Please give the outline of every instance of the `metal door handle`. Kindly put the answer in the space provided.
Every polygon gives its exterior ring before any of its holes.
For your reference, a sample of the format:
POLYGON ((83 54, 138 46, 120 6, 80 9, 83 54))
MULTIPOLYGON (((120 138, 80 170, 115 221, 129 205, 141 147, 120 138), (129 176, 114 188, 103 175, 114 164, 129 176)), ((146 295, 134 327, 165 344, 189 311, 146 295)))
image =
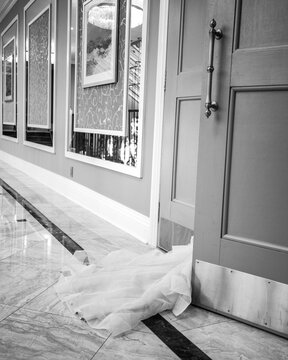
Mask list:
POLYGON ((216 101, 211 101, 212 84, 212 80, 214 68, 213 64, 214 56, 214 47, 215 39, 219 40, 222 38, 223 34, 221 29, 219 29, 215 30, 216 23, 215 19, 210 20, 209 41, 209 53, 208 58, 209 56, 207 70, 208 74, 207 95, 205 105, 206 110, 205 113, 206 117, 209 118, 211 114, 211 110, 213 111, 217 111, 218 107, 218 105, 216 101))

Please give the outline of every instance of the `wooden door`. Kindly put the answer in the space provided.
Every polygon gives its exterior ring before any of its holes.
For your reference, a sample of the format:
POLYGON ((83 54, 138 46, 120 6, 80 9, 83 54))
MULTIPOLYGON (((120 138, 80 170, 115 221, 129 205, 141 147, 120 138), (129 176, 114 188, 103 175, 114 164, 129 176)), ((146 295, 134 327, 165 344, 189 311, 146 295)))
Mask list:
POLYGON ((160 196, 160 227, 158 244, 162 249, 169 250, 173 244, 185 244, 190 242, 194 227, 195 201, 198 148, 199 126, 200 117, 202 72, 203 64, 202 60, 204 31, 204 18, 206 1, 200 0, 170 0, 169 5, 168 47, 167 54, 165 105, 164 112, 160 196))
MULTIPOLYGON (((288 119, 287 111, 288 95, 288 33, 286 27, 286 21, 288 17, 288 0, 244 0, 240 1, 224 0, 210 0, 207 12, 205 51, 205 58, 208 62, 208 40, 209 20, 214 18, 223 32, 223 38, 215 43, 213 89, 212 93, 220 108, 208 118, 205 117, 204 101, 202 101, 197 184, 194 252, 194 264, 196 259, 234 269, 265 278, 288 284, 288 235, 287 231, 288 209, 288 119)), ((204 89, 208 87, 204 73, 204 89)))

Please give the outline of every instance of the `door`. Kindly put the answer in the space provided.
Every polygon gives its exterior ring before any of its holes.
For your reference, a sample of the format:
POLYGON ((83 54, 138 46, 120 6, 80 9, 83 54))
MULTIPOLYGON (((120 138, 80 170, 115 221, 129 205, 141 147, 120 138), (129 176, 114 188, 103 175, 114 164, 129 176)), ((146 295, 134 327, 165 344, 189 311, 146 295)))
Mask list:
MULTIPOLYGON (((286 27, 286 21, 288 17, 288 0, 244 0, 240 1, 224 0, 211 0, 207 9, 208 19, 214 18, 223 32, 223 38, 215 43, 212 96, 218 103, 219 109, 208 118, 205 117, 205 99, 202 101, 197 184, 194 253, 194 265, 196 259, 234 269, 282 283, 288 284, 288 235, 287 231, 288 209, 288 120, 287 112, 288 88, 288 33, 286 27)), ((208 36, 205 38, 205 58, 208 62, 208 36)), ((206 74, 204 74, 204 88, 207 88, 206 74)), ((209 20, 206 24, 208 34, 209 20)))
POLYGON ((201 102, 202 63, 204 28, 204 18, 206 1, 200 0, 170 0, 169 9, 166 78, 166 84, 163 127, 160 192, 159 230, 158 245, 163 249, 170 250, 173 244, 185 244, 190 242, 194 227, 196 181, 198 148, 199 126, 201 102))

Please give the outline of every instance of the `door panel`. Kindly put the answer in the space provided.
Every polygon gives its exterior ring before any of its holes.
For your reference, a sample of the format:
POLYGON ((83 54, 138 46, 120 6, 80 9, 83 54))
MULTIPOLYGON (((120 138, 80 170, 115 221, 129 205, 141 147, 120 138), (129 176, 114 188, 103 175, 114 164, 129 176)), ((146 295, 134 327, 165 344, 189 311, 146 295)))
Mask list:
POLYGON ((195 176, 197 168, 197 157, 189 154, 197 154, 198 149, 198 145, 199 123, 196 121, 184 121, 188 118, 190 118, 190 114, 195 114, 195 116, 200 116, 200 99, 191 98, 189 99, 179 99, 178 97, 176 119, 176 131, 175 138, 176 142, 175 147, 176 152, 174 155, 174 183, 172 201, 174 202, 183 203, 192 207, 195 205, 195 200, 196 178, 195 176))
POLYGON ((287 22, 287 15, 285 11, 287 4, 287 0, 279 0, 275 1, 267 0, 243 0, 239 2, 238 14, 240 18, 239 25, 239 49, 248 48, 252 48, 274 46, 287 45, 288 41, 288 36, 286 24, 287 22), (271 31, 271 24, 273 24, 273 31, 271 31))
POLYGON ((202 54, 201 50, 203 46, 203 34, 199 32, 203 29, 203 21, 205 14, 205 1, 201 0, 187 0, 182 3, 183 9, 183 15, 184 19, 181 25, 182 46, 180 46, 180 51, 179 58, 180 66, 179 73, 193 71, 195 74, 198 70, 202 71, 202 54))
POLYGON ((263 89, 240 88, 234 91, 231 108, 232 117, 229 122, 230 126, 227 154, 230 158, 227 172, 226 199, 225 203, 223 223, 223 236, 227 239, 234 239, 263 243, 262 246, 275 246, 276 250, 280 246, 285 247, 288 253, 287 236, 283 236, 283 230, 287 222, 288 206, 288 164, 287 160, 288 148, 287 136, 288 132, 288 121, 284 115, 288 94, 287 90, 263 89))
POLYGON ((176 152, 173 160, 174 166, 172 184, 172 198, 170 204, 170 216, 173 221, 174 222, 181 225, 186 228, 193 229, 195 206, 196 179, 197 169, 198 140, 199 136, 199 122, 186 120, 191 118, 191 113, 196 118, 200 118, 200 114, 201 98, 177 98, 177 104, 175 142, 176 142, 174 148, 176 152))
MULTIPOLYGON (((287 284, 287 252, 262 247, 258 244, 251 241, 247 244, 238 241, 232 242, 232 241, 223 239, 221 242, 221 249, 220 262, 221 266, 231 269, 236 269, 245 273, 261 276, 261 277, 278 282, 287 284)), ((283 306, 283 312, 287 314, 287 300, 283 306)))
POLYGON ((275 49, 269 48, 268 49, 264 48, 255 50, 238 50, 233 53, 233 70, 231 76, 231 86, 253 86, 260 85, 258 86, 267 85, 284 85, 288 83, 287 61, 288 53, 288 48, 287 47, 275 47, 275 49))
POLYGON ((286 28, 287 14, 287 0, 277 0, 277 3, 269 0, 237 0, 236 5, 234 51, 232 55, 232 86, 264 85, 287 84, 288 82, 287 62, 288 50, 287 46, 288 42, 288 33, 286 28))
POLYGON ((206 1, 200 0, 170 0, 169 5, 169 16, 167 62, 167 76, 164 113, 162 154, 161 165, 160 206, 160 228, 158 245, 165 250, 170 250, 173 244, 184 244, 190 241, 194 226, 196 180, 197 168, 198 146, 201 94, 202 70, 203 66, 202 61, 204 15, 206 11, 206 1))
MULTIPOLYGON (((280 0, 276 3, 266 0, 244 0, 240 1, 210 0, 208 13, 209 19, 215 18, 218 27, 222 28, 224 37, 215 43, 215 54, 213 84, 213 96, 219 105, 219 110, 207 120, 204 114, 204 101, 202 101, 199 148, 195 225, 194 264, 196 259, 231 268, 288 284, 288 239, 286 225, 288 213, 288 144, 287 140, 288 124, 285 108, 287 103, 288 79, 287 65, 288 61, 288 38, 285 26, 288 13, 288 2, 280 0)), ((209 42, 208 35, 208 22, 205 46, 207 56, 209 42)), ((206 79, 204 75, 204 88, 206 88, 206 79)))

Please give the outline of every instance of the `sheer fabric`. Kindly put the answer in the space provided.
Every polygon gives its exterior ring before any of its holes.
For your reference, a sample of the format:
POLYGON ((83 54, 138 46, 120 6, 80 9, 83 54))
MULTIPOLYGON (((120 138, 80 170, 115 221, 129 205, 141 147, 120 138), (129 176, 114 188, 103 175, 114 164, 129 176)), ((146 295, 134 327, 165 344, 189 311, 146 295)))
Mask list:
POLYGON ((192 245, 173 247, 172 251, 166 254, 157 249, 152 250, 145 254, 141 255, 125 250, 114 251, 101 260, 87 266, 87 258, 84 252, 75 253, 78 258, 82 258, 82 264, 64 271, 59 281, 55 286, 56 291, 61 300, 67 304, 71 311, 78 315, 92 327, 98 330, 98 334, 106 336, 108 332, 116 336, 133 329, 140 321, 165 310, 171 309, 176 316, 183 312, 191 301, 192 245))

